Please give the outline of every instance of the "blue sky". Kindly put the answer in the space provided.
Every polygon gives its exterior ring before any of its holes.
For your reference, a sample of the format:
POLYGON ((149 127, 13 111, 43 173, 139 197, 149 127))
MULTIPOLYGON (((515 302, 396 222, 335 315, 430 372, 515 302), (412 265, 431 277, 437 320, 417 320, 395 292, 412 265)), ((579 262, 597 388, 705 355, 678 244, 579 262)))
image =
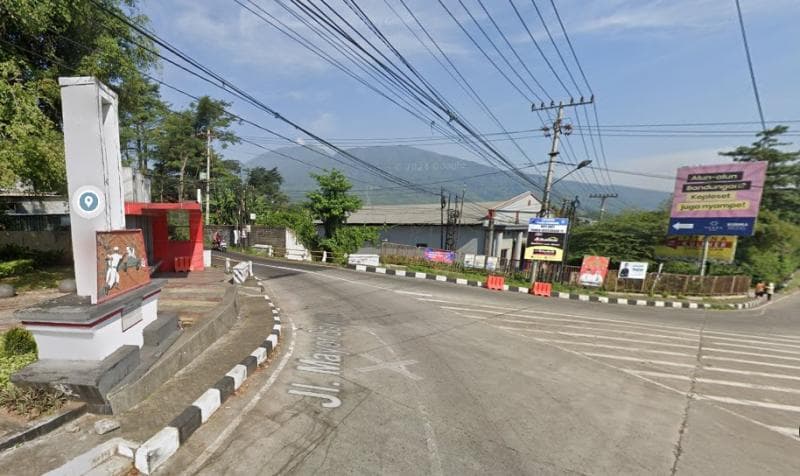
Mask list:
MULTIPOLYGON (((733 0, 559 0, 555 1, 594 92, 602 125, 664 123, 758 121, 733 0)), ((328 65, 296 43, 288 39, 231 0, 176 0, 167 2, 144 0, 140 7, 158 34, 282 113, 320 135, 350 145, 353 138, 438 137, 430 127, 328 65)), ((766 120, 800 120, 800 27, 800 2, 793 0, 741 0, 766 120)), ((509 131, 542 127, 526 99, 514 90, 491 66, 435 0, 409 0, 409 4, 432 35, 509 131)), ((715 152, 752 141, 749 137, 635 137, 615 135, 605 128, 604 143, 609 168, 669 175, 680 165, 720 162, 715 152)), ((497 126, 462 92, 382 0, 357 2, 404 55, 468 119, 484 133, 499 131, 497 126)), ((484 0, 484 4, 546 91, 557 100, 566 96, 506 0, 484 0)), ((266 114, 166 64, 155 75, 196 95, 207 94, 233 102, 232 111, 301 140, 297 134, 266 114)), ((569 88, 574 91, 529 0, 514 0, 536 39, 569 88)), ((554 16, 549 0, 536 0, 580 86, 584 87, 554 16)), ((550 141, 535 132, 518 141, 534 162, 546 160, 550 141)), ((456 0, 442 0, 500 65, 500 60, 456 0)), ((611 173, 613 183, 671 190, 671 181, 611 173)), ((476 0, 461 0, 502 49, 510 55, 476 0)), ((272 1, 253 0, 268 11, 285 20, 309 38, 317 38, 272 1)), ((247 161, 262 150, 246 144, 226 150, 226 157, 247 161)), ((424 146, 431 150, 480 161, 455 144, 424 146)), ((527 160, 506 140, 494 144, 515 163, 523 165, 527 160)), ((587 158, 579 135, 568 139, 578 161, 587 158)), ((738 126, 706 126, 715 131, 756 131, 757 124, 738 126)), ((165 89, 165 98, 179 108, 188 102, 184 97, 165 89)), ((240 136, 262 138, 266 134, 251 127, 239 127, 240 136)), ((341 0, 330 1, 346 18, 354 18, 341 0)), ((574 112, 567 112, 568 121, 578 126, 574 112)), ((587 137, 588 158, 595 158, 587 137)), ((399 0, 390 3, 403 14, 399 0)), ((272 148, 274 139, 262 142, 272 148)))

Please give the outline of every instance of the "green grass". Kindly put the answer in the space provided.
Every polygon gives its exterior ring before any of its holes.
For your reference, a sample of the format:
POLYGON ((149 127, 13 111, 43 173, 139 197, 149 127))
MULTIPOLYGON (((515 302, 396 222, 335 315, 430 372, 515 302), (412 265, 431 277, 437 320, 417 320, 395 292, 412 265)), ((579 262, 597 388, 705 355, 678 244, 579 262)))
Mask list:
POLYGON ((5 334, 0 334, 0 405, 14 413, 33 419, 59 409, 66 401, 66 396, 57 390, 34 389, 24 388, 15 386, 10 380, 11 375, 38 359, 36 352, 31 352, 19 355, 7 355, 3 343, 5 334))
MULTIPOLYGON (((459 278, 476 281, 485 282, 488 275, 488 273, 476 271, 457 271, 419 264, 409 264, 404 266, 407 271, 427 273, 441 275, 454 278, 459 278)), ((512 278, 506 277, 505 284, 511 286, 523 287, 527 288, 531 285, 527 280, 516 278, 512 278)))
POLYGON ((32 290, 43 289, 57 288, 59 281, 74 277, 73 267, 69 266, 55 266, 42 269, 35 269, 21 275, 7 277, 0 279, 0 284, 9 284, 14 286, 18 292, 23 292, 32 290))

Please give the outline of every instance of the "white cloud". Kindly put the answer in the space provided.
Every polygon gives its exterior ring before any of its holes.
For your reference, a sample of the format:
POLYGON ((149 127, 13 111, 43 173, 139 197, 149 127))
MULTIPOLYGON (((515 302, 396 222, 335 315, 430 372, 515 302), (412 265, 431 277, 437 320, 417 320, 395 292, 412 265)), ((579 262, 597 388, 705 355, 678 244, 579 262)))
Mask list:
POLYGON ((335 135, 336 124, 335 115, 330 112, 323 112, 311 121, 309 123, 309 127, 312 132, 323 137, 335 135))

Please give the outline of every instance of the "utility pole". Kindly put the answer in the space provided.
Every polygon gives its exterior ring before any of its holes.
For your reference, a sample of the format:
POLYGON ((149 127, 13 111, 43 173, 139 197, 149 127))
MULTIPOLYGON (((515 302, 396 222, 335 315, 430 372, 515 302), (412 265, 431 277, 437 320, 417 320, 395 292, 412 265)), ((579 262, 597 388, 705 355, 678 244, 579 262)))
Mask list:
POLYGON ((601 200, 600 213, 600 220, 602 220, 604 216, 606 208, 605 209, 606 200, 609 198, 617 198, 619 194, 615 193, 600 193, 598 194, 590 194, 589 197, 592 198, 598 198, 601 200))
MULTIPOLYGON (((549 211, 553 181, 554 168, 559 154, 559 147, 560 137, 562 133, 569 135, 572 131, 572 126, 569 124, 562 124, 563 120, 563 111, 565 107, 575 107, 590 104, 595 100, 593 95, 589 100, 585 100, 582 96, 577 102, 572 99, 566 104, 560 102, 556 105, 552 100, 549 106, 542 103, 538 106, 534 104, 531 105, 531 112, 557 109, 557 116, 552 127, 552 138, 551 149, 549 153, 549 158, 542 204, 539 214, 540 217, 548 217, 549 211)), ((539 262, 533 259, 531 286, 535 283, 538 272, 539 262)), ((550 135, 550 129, 544 126, 542 129, 546 137, 550 135)))
POLYGON ((205 211, 205 224, 207 227, 210 223, 210 179, 211 181, 210 173, 211 151, 211 132, 208 126, 206 131, 207 145, 207 159, 206 182, 205 211))
POLYGON ((440 217, 440 249, 444 249, 444 236, 445 232, 444 227, 444 211, 446 204, 446 200, 445 202, 443 187, 440 187, 440 206, 441 210, 440 217))

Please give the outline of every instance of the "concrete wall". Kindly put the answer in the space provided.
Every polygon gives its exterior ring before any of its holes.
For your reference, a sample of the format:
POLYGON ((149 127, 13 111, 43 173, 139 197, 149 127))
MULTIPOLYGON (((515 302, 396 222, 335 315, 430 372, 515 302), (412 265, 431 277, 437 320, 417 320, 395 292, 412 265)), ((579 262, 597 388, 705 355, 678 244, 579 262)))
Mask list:
POLYGON ((34 250, 45 251, 62 251, 67 254, 71 255, 71 239, 69 231, 41 231, 37 232, 25 231, 0 231, 0 246, 11 244, 26 247, 34 250))
POLYGON ((285 228, 271 228, 252 226, 249 235, 249 244, 251 245, 258 244, 269 245, 278 250, 283 250, 287 248, 287 234, 285 228))
MULTIPOLYGON (((392 243, 403 244, 413 246, 420 244, 424 244, 429 247, 435 248, 439 248, 441 243, 441 227, 437 225, 394 225, 380 231, 380 240, 392 243)), ((459 230, 456 251, 467 253, 482 253, 484 244, 486 238, 484 229, 478 225, 472 225, 468 226, 462 226, 459 230)))

